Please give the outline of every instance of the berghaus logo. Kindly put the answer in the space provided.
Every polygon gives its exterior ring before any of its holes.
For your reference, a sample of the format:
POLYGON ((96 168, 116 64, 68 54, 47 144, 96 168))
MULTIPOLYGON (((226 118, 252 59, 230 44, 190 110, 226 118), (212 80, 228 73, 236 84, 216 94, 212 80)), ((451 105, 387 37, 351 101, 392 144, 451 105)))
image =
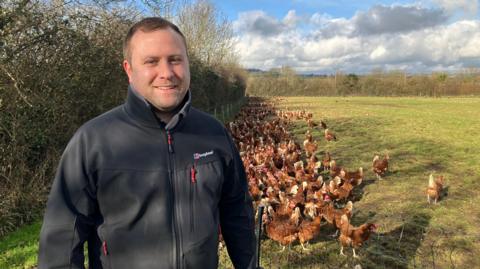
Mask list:
POLYGON ((213 150, 210 151, 202 153, 194 153, 193 156, 195 160, 197 160, 201 158, 208 157, 206 156, 212 155, 214 154, 213 150))

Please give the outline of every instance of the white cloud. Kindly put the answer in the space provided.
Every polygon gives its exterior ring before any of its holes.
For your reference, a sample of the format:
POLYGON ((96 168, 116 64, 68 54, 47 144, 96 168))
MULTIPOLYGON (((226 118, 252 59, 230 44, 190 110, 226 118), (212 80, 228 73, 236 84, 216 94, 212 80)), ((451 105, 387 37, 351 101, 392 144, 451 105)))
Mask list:
POLYGON ((376 5, 366 12, 359 12, 352 18, 352 22, 355 24, 356 32, 359 34, 367 35, 387 33, 391 33, 406 32, 431 27, 445 23, 449 19, 442 9, 429 9, 416 6, 390 6, 376 5))
POLYGON ((384 46, 382 45, 380 45, 374 49, 370 54, 370 59, 374 60, 383 58, 388 53, 384 46))
POLYGON ((391 6, 375 5, 366 12, 362 11, 357 12, 351 19, 339 18, 333 18, 327 14, 314 13, 310 18, 309 22, 318 29, 315 32, 315 34, 324 38, 340 35, 354 36, 363 35, 374 35, 390 33, 400 33, 414 31, 421 29, 434 27, 446 23, 448 19, 448 16, 443 9, 429 9, 416 6, 401 6, 395 5, 391 6))
POLYGON ((314 13, 309 19, 311 24, 319 26, 325 25, 333 19, 329 14, 323 13, 324 14, 318 13, 314 13))
POLYGON ((361 40, 357 38, 353 38, 342 36, 336 36, 327 39, 319 40, 312 40, 304 41, 304 44, 299 47, 297 51, 301 59, 308 59, 312 60, 331 57, 335 57, 336 58, 345 56, 354 53, 358 53, 361 46, 361 40))
POLYGON ((233 23, 233 27, 235 31, 248 34, 254 34, 262 36, 272 36, 277 35, 294 27, 296 19, 295 11, 290 11, 285 18, 284 22, 277 20, 277 19, 267 15, 264 11, 257 10, 255 11, 243 12, 239 14, 239 19, 233 23))
POLYGON ((249 17, 243 17, 243 22, 237 20, 236 25, 255 25, 247 22, 256 21, 260 18, 271 18, 272 28, 281 30, 265 33, 253 27, 243 27, 243 32, 238 35, 237 49, 241 57, 241 63, 247 68, 260 68, 265 70, 286 65, 290 66, 301 72, 330 73, 337 69, 347 72, 365 73, 379 67, 390 69, 402 69, 411 72, 429 72, 435 70, 449 71, 475 65, 480 66, 480 21, 471 19, 451 22, 445 22, 444 14, 435 9, 431 12, 424 8, 418 9, 407 8, 403 9, 390 7, 383 13, 375 7, 364 13, 358 13, 350 19, 342 18, 333 18, 327 14, 316 13, 308 18, 310 32, 292 26, 298 24, 298 17, 294 11, 290 11, 281 21, 269 17, 264 13, 250 13, 249 17), (415 16, 409 18, 414 21, 401 27, 392 23, 398 20, 394 11, 401 14, 417 12, 429 17, 415 16), (360 19, 362 14, 377 14, 377 19, 384 23, 380 28, 371 18, 360 19), (371 25, 361 31, 359 27, 365 25, 371 25))
POLYGON ((352 22, 351 20, 348 20, 344 18, 334 18, 326 22, 322 25, 321 25, 319 29, 313 32, 313 34, 319 38, 329 38, 337 36, 353 36, 353 35, 355 31, 355 26, 352 22))
POLYGON ((463 11, 464 13, 475 17, 478 11, 478 0, 433 0, 433 2, 442 7, 447 11, 450 13, 453 13, 459 10, 463 11))
POLYGON ((298 22, 300 19, 296 14, 295 10, 290 10, 284 18, 283 21, 284 24, 290 27, 295 27, 298 22))

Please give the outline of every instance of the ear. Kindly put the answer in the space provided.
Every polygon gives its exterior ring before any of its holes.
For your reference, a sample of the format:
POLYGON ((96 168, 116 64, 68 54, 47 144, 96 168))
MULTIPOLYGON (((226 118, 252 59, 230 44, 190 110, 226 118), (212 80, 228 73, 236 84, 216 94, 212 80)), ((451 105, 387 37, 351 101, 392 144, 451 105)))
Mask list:
POLYGON ((127 75, 129 80, 129 84, 131 81, 132 71, 132 67, 128 60, 125 59, 122 64, 123 68, 127 75))

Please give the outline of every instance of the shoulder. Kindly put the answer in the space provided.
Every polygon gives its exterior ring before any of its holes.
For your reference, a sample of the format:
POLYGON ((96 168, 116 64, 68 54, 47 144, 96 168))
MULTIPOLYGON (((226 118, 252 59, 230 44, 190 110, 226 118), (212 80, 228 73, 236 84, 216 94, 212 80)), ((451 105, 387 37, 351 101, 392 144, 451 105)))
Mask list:
POLYGON ((118 106, 88 121, 78 128, 66 146, 64 152, 64 156, 75 156, 83 158, 84 161, 89 160, 93 160, 95 156, 102 152, 108 152, 108 149, 112 147, 112 143, 117 143, 115 137, 120 133, 124 133, 120 129, 125 130, 125 118, 125 114, 123 110, 123 106, 118 106))
POLYGON ((226 155, 231 156, 237 152, 236 147, 233 142, 232 138, 224 124, 211 115, 207 113, 192 107, 189 112, 187 117, 184 131, 194 134, 198 136, 205 141, 213 142, 224 151, 226 155))
POLYGON ((205 112, 195 108, 192 106, 186 119, 189 125, 199 131, 204 130, 212 133, 221 134, 226 134, 226 130, 225 125, 211 115, 205 112))
POLYGON ((84 137, 90 137, 98 135, 106 132, 114 126, 117 126, 120 122, 125 121, 125 116, 123 109, 123 105, 120 105, 88 121, 81 126, 76 132, 74 136, 79 138, 84 137))

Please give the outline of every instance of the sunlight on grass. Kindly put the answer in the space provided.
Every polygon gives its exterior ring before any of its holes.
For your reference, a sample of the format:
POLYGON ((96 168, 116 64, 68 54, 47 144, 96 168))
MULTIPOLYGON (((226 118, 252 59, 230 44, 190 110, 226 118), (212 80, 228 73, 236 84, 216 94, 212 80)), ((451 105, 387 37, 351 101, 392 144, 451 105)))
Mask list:
POLYGON ((38 245, 38 237, 41 225, 40 221, 35 223, 24 227, 23 228, 1 239, 0 244, 0 268, 10 269, 21 268, 32 268, 37 263, 38 245))

